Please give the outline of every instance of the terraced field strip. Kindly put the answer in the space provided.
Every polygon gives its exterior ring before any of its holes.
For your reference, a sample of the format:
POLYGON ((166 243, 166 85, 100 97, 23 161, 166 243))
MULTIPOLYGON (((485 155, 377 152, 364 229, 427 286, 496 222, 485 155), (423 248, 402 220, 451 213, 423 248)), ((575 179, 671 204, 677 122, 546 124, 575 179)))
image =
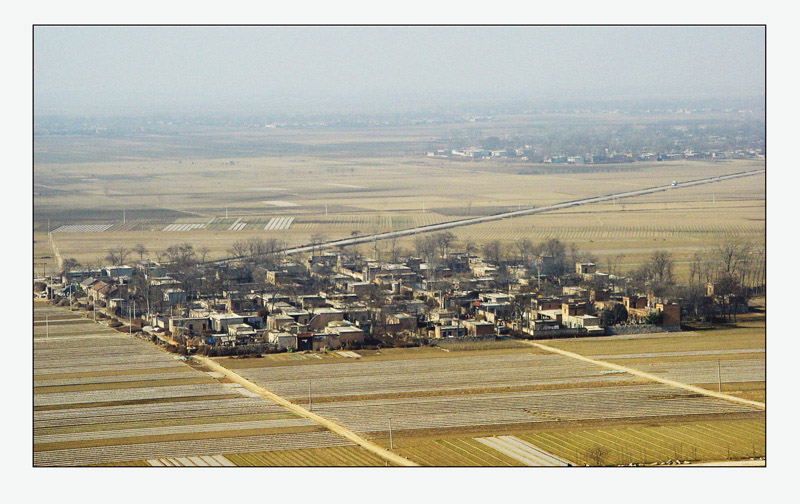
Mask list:
POLYGON ((183 231, 189 231, 201 229, 205 228, 207 224, 205 223, 189 223, 187 224, 171 224, 165 227, 162 231, 168 232, 183 231))
POLYGON ((149 443, 99 446, 42 451, 34 453, 34 466, 83 466, 152 459, 193 456, 203 453, 217 454, 244 453, 256 451, 289 450, 349 445, 349 442, 330 432, 321 431, 299 434, 293 433, 184 440, 151 442, 149 443))
POLYGON ((270 220, 264 228, 264 230, 288 230, 295 218, 293 217, 278 217, 272 218, 270 220))
POLYGON ((146 461, 150 466, 157 467, 231 467, 237 466, 223 455, 214 455, 210 456, 204 455, 199 456, 194 456, 158 459, 150 459, 146 461))
POLYGON ((236 231, 240 231, 244 229, 247 224, 247 222, 243 222, 240 220, 238 220, 232 224, 229 229, 229 230, 236 231))
POLYGON ((524 392, 460 395, 333 402, 315 404, 313 409, 321 415, 364 435, 387 435, 389 417, 395 431, 442 430, 480 426, 499 426, 550 423, 556 421, 622 420, 631 418, 688 417, 699 415, 718 415, 732 413, 747 413, 753 411, 750 407, 673 389, 662 384, 609 387, 590 387, 524 392))
POLYGON ((114 225, 112 224, 74 224, 72 225, 65 225, 61 226, 53 231, 53 233, 75 233, 98 232, 102 232, 108 229, 114 225))
POLYGON ((468 389, 483 389, 495 387, 544 386, 570 386, 579 384, 633 381, 629 376, 621 377, 604 374, 597 367, 551 354, 534 355, 523 350, 517 353, 401 360, 371 361, 355 359, 340 363, 311 366, 294 366, 247 368, 237 370, 241 375, 256 382, 269 382, 271 390, 280 396, 304 402, 308 395, 308 382, 311 381, 311 395, 318 398, 384 394, 440 392, 450 390, 454 393, 468 389))
POLYGON ((468 438, 418 439, 413 439, 395 442, 396 451, 406 457, 424 466, 455 467, 485 467, 508 466, 524 466, 521 462, 502 453, 491 449, 474 439, 468 438))
POLYGON ((626 425, 590 428, 574 428, 543 430, 521 434, 519 438, 535 445, 559 457, 567 459, 581 465, 619 465, 664 463, 670 460, 733 460, 762 457, 766 454, 765 423, 763 419, 710 420, 656 425, 626 425))
POLYGON ((342 426, 309 411, 263 388, 225 368, 208 358, 195 356, 194 359, 215 371, 222 373, 229 379, 240 384, 245 388, 278 404, 300 416, 311 420, 348 440, 361 446, 391 463, 403 466, 412 466, 416 464, 369 441, 342 426))
POLYGON ((751 359, 747 358, 740 359, 716 360, 693 360, 681 362, 639 362, 634 365, 637 370, 657 375, 663 378, 691 384, 716 384, 718 380, 723 383, 766 382, 766 364, 764 358, 751 359))
POLYGON ((562 466, 564 467, 573 465, 562 459, 544 451, 531 444, 513 436, 498 436, 500 437, 481 438, 475 439, 487 446, 496 450, 529 466, 562 466))
POLYGON ((765 403, 756 401, 749 400, 713 391, 662 377, 625 366, 595 359, 590 358, 582 355, 532 341, 525 341, 525 343, 540 349, 544 350, 570 358, 587 362, 611 369, 621 371, 643 378, 658 382, 673 387, 689 391, 695 393, 728 401, 753 407, 762 410, 766 409, 765 403))
POLYGON ((232 411, 238 414, 267 414, 286 413, 284 409, 261 400, 255 400, 232 395, 223 397, 218 400, 183 401, 150 404, 133 404, 113 406, 91 407, 67 410, 34 411, 34 429, 60 427, 71 427, 95 425, 127 424, 131 422, 159 422, 184 420, 189 424, 191 419, 212 418, 229 415, 232 411))
POLYGON ((743 349, 729 349, 707 350, 686 351, 666 352, 655 352, 641 353, 619 354, 592 355, 589 357, 597 359, 615 359, 613 360, 626 359, 655 358, 672 357, 699 356, 731 355, 736 354, 765 353, 766 348, 745 348, 743 349))
POLYGON ((339 447, 306 449, 300 450, 229 454, 228 458, 238 466, 273 467, 349 467, 382 466, 386 464, 385 460, 357 445, 339 447))

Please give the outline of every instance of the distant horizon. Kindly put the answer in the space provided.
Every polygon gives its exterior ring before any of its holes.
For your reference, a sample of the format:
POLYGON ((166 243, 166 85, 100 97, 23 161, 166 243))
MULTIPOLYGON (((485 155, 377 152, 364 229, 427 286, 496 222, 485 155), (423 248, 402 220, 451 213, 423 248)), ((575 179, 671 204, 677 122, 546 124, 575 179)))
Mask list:
POLYGON ((765 91, 765 28, 761 26, 584 26, 574 27, 540 26, 320 26, 208 27, 176 26, 34 26, 34 116, 147 116, 163 114, 231 115, 266 114, 312 115, 318 113, 401 113, 471 106, 568 101, 662 100, 735 99, 763 98, 765 91))

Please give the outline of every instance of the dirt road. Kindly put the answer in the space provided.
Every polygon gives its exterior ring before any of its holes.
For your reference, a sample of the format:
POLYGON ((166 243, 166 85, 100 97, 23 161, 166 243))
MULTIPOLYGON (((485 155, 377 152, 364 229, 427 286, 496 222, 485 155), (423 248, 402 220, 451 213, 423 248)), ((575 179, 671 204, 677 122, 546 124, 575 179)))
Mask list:
POLYGON ((672 380, 624 366, 587 357, 582 355, 546 345, 530 341, 522 341, 526 344, 546 351, 611 369, 628 373, 640 377, 661 383, 669 386, 728 401, 753 407, 762 410, 766 409, 765 403, 745 399, 709 390, 699 387, 672 380))
POLYGON ((193 356, 192 359, 221 374, 250 391, 274 402, 300 416, 306 418, 359 445, 387 461, 399 466, 417 466, 418 464, 385 449, 373 443, 344 427, 318 415, 271 392, 261 387, 230 370, 205 357, 193 356))

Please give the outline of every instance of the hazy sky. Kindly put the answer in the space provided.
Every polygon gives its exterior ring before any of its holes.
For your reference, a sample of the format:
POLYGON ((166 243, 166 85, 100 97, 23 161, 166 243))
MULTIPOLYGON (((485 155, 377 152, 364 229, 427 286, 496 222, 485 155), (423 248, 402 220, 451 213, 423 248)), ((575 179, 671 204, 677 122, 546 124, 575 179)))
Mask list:
POLYGON ((34 105, 36 113, 150 113, 176 111, 215 112, 277 111, 306 113, 318 106, 328 109, 356 110, 361 106, 398 108, 483 99, 533 100, 566 97, 572 98, 760 95, 764 93, 765 64, 764 29, 760 27, 35 27, 34 32, 34 105))

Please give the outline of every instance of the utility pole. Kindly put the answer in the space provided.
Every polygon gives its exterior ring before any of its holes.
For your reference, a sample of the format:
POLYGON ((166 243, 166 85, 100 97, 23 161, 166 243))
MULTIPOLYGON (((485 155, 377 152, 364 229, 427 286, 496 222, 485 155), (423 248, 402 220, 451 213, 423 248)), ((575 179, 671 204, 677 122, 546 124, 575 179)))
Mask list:
POLYGON ((391 416, 389 419, 389 428, 390 446, 390 450, 393 450, 393 438, 392 431, 391 416))
POLYGON ((93 321, 96 322, 96 301, 97 300, 93 299, 93 321))
POLYGON ((309 380, 308 385, 308 399, 309 411, 311 411, 313 410, 312 406, 311 387, 311 380, 309 380))
POLYGON ((129 335, 133 336, 132 335, 132 316, 131 307, 129 304, 129 335))
POLYGON ((721 369, 720 362, 718 359, 718 392, 722 393, 721 392, 721 369))
POLYGON ((49 339, 49 317, 50 316, 46 315, 46 339, 49 339))

